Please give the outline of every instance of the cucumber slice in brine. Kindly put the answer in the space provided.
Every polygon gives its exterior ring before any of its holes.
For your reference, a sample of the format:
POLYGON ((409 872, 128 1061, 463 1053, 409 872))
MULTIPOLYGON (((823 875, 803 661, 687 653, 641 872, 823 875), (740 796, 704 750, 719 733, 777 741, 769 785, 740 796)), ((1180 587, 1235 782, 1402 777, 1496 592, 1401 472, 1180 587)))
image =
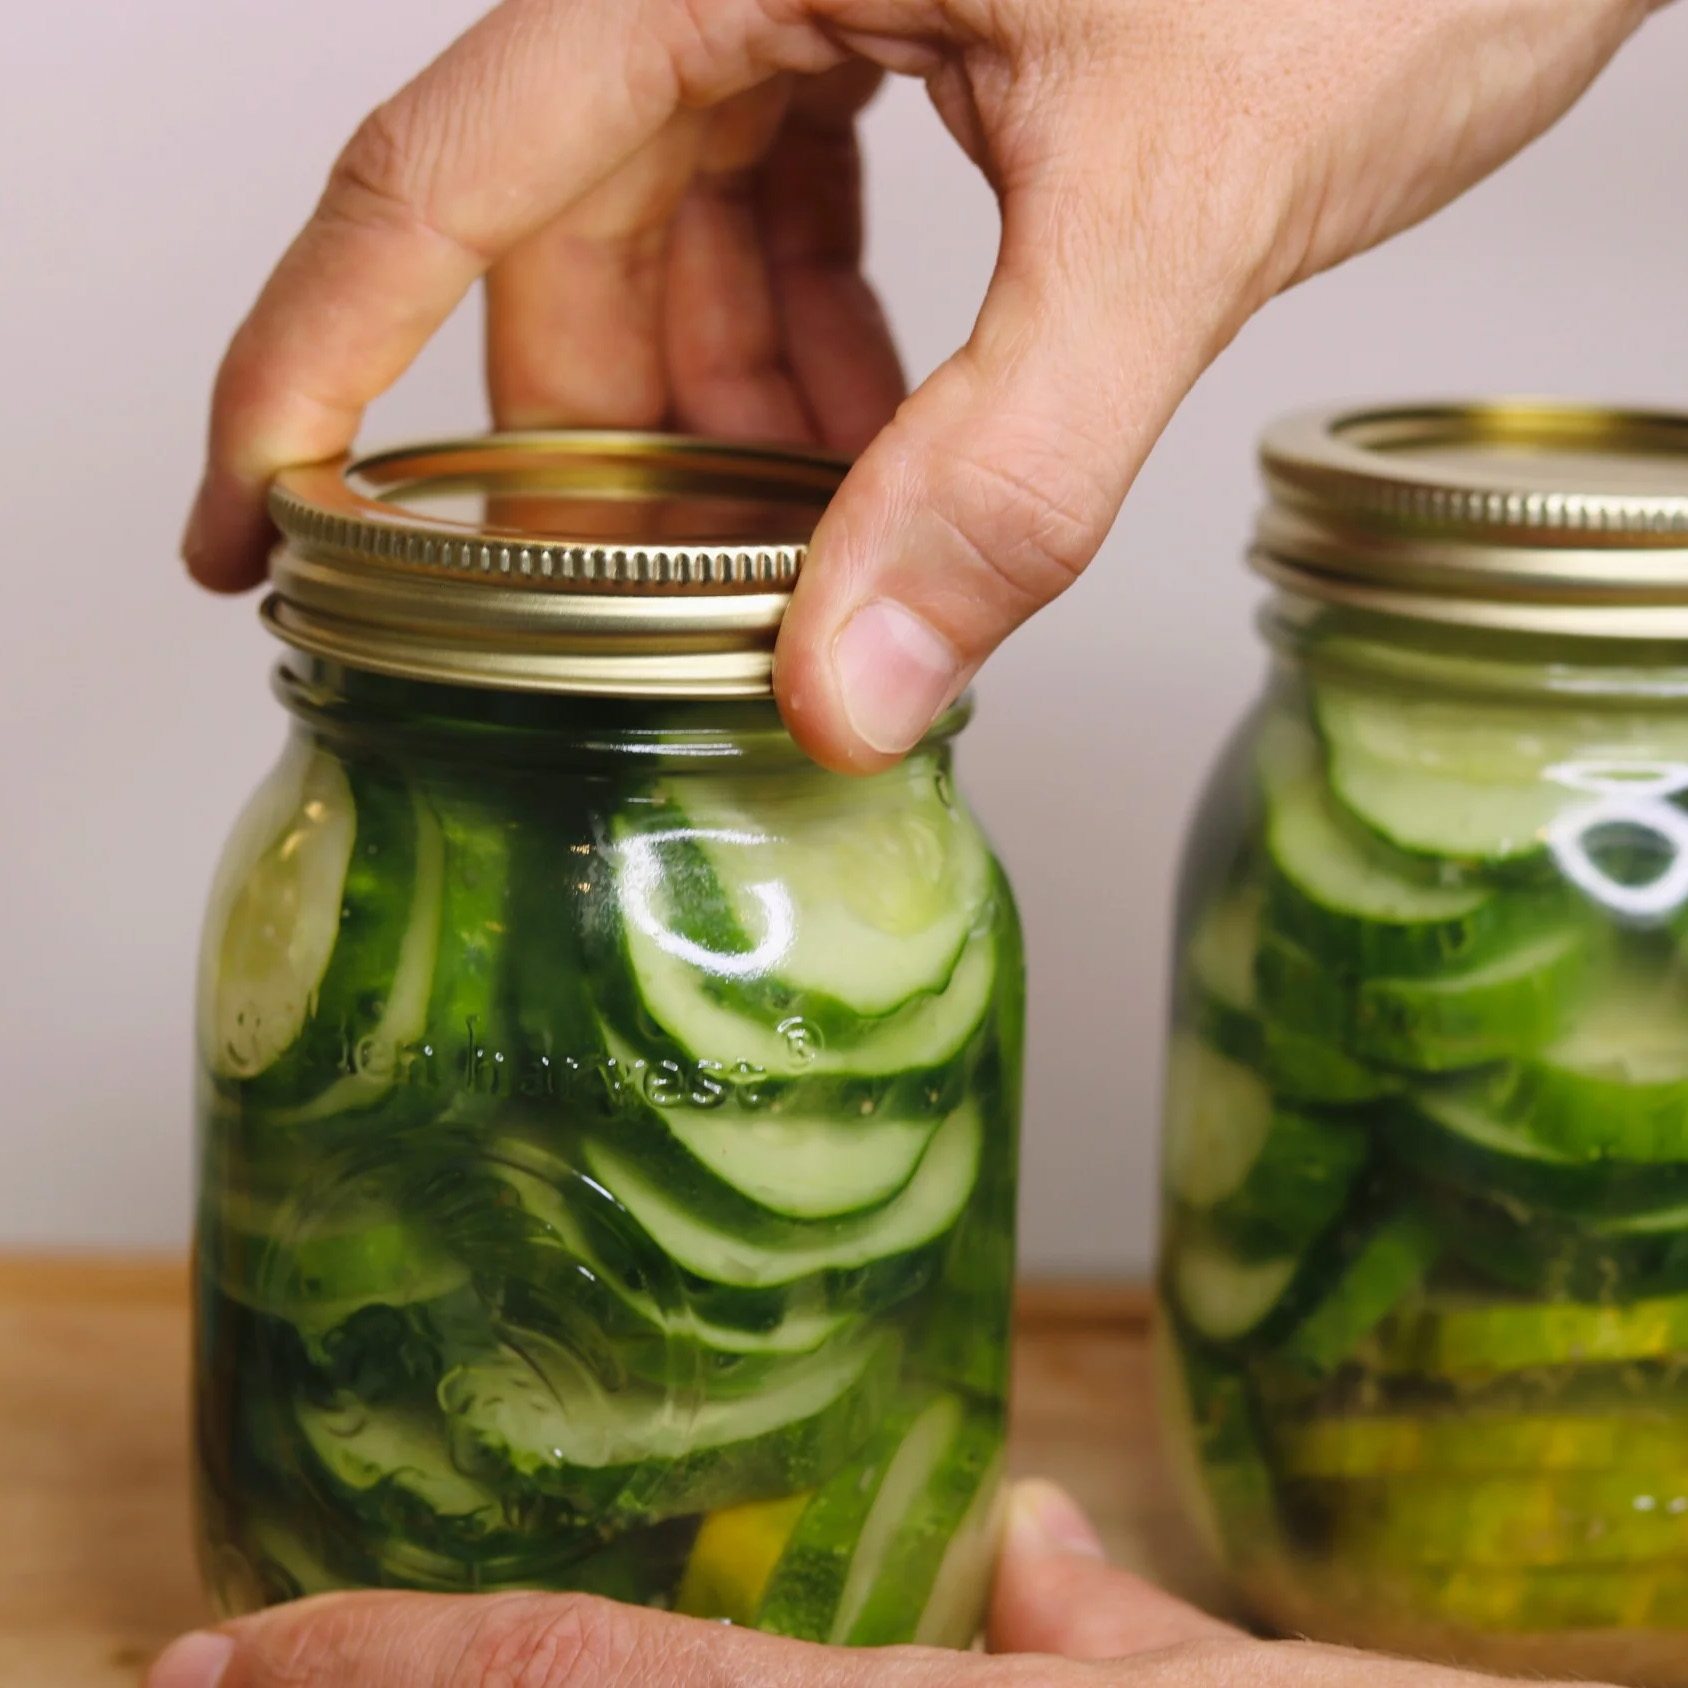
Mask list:
POLYGON ((745 1289, 768 1289, 826 1272, 848 1271, 908 1255, 938 1240, 958 1222, 978 1178, 984 1133, 979 1108, 967 1103, 941 1124, 910 1180, 896 1197, 863 1215, 824 1223, 772 1222, 751 1236, 713 1224, 651 1179, 646 1168, 620 1148, 593 1141, 587 1148, 587 1166, 677 1266, 709 1282, 745 1289))
POLYGON ((1363 1057, 1422 1072, 1454 1071, 1538 1050, 1560 1036, 1582 996, 1589 960, 1589 937, 1579 925, 1558 925, 1485 959, 1481 964, 1431 977, 1366 978, 1355 983, 1335 975, 1321 959, 1284 939, 1269 935, 1262 946, 1259 968, 1260 998, 1267 1009, 1308 1033, 1335 1041, 1363 1057))
POLYGON ((495 1488, 459 1470, 452 1460, 441 1417, 431 1406, 397 1403, 374 1406, 348 1396, 327 1404, 301 1399, 294 1410, 300 1433, 332 1487, 344 1501, 378 1519, 395 1517, 413 1529, 422 1524, 428 1537, 476 1543, 509 1528, 503 1501, 495 1488))
POLYGON ((1172 1193, 1235 1247, 1254 1254, 1284 1253, 1304 1246, 1336 1217, 1369 1153, 1366 1133, 1351 1123, 1275 1107, 1270 1092, 1257 1076, 1185 1032, 1173 1038, 1167 1078, 1167 1177, 1172 1193))
POLYGON ((983 1617, 1000 1528, 1002 1437, 1000 1425, 992 1415, 968 1414, 962 1417, 942 1456, 920 1490, 912 1495, 893 1531, 858 1546, 868 1550, 871 1572, 858 1611, 841 1610, 833 1626, 839 1639, 852 1646, 890 1645, 912 1638, 916 1644, 964 1648, 972 1641, 983 1617))
POLYGON ((1679 1168, 1607 1155, 1598 1129, 1591 1129, 1576 1142, 1550 1140, 1538 1127, 1536 1110, 1516 1077, 1478 1079, 1424 1087, 1391 1109, 1387 1142, 1389 1152, 1421 1174, 1482 1197, 1510 1198, 1576 1214, 1635 1213, 1676 1196, 1688 1199, 1688 1163, 1679 1168))
POLYGON ((771 1373, 760 1390, 740 1398, 698 1399, 630 1384, 614 1374, 611 1357, 588 1355, 538 1332, 508 1333, 496 1350, 461 1364, 443 1378, 438 1391, 458 1467, 497 1483, 515 1479, 543 1495, 577 1504, 601 1519, 651 1520, 811 1487, 862 1445, 886 1409, 900 1359, 900 1342, 889 1332, 837 1342, 771 1373))
POLYGON ((1528 1412, 1468 1409, 1455 1412, 1329 1414, 1284 1429, 1278 1444, 1282 1468, 1289 1476, 1325 1479, 1372 1478, 1418 1474, 1482 1477, 1510 1474, 1530 1476, 1546 1472, 1630 1470, 1637 1473, 1675 1469, 1688 1465, 1688 1435, 1679 1419, 1667 1410, 1649 1413, 1623 1407, 1603 1412, 1528 1412))
POLYGON ((216 877, 204 930, 199 963, 200 1039, 203 1058, 219 1077, 248 1080, 268 1070, 298 1039, 333 958, 341 930, 342 906, 358 823, 351 787, 338 759, 296 740, 238 820, 216 877))
POLYGON ((1688 1296, 1655 1297, 1621 1304, 1601 1304, 1567 1300, 1486 1298, 1439 1293, 1384 1321, 1370 1353, 1382 1373, 1476 1380, 1541 1367, 1588 1366, 1626 1362, 1674 1360, 1688 1354, 1688 1296))
POLYGON ((1644 1163, 1688 1162, 1688 993, 1672 970, 1632 971, 1602 980, 1561 1037, 1519 1067, 1497 1096, 1497 1105, 1543 1143, 1575 1155, 1644 1163))
POLYGON ((1325 1377, 1351 1358, 1380 1323, 1418 1291, 1443 1245, 1427 1216, 1407 1207, 1376 1224, 1276 1350, 1277 1360, 1293 1371, 1311 1377, 1325 1377))
POLYGON ((1261 1016, 1256 981, 1263 895, 1259 885, 1244 885, 1222 895, 1209 906, 1195 928, 1187 953, 1188 983, 1194 996, 1193 1021, 1198 1030, 1223 1054, 1258 1071, 1280 1099, 1290 1102, 1339 1105, 1373 1099, 1394 1089, 1394 1079, 1358 1061, 1333 1044, 1261 1016))
POLYGON ((700 775, 671 780, 618 815, 611 832, 624 919, 642 936, 695 969, 707 991, 749 1012, 801 1013, 838 1037, 946 986, 992 892, 992 860, 972 820, 948 800, 942 773, 933 766, 908 765, 856 782, 819 771, 713 780, 700 775))
POLYGON ((274 1204, 234 1197, 206 1207, 201 1228, 203 1254, 220 1288, 232 1298, 263 1313, 288 1321, 309 1338, 336 1329, 366 1306, 400 1307, 439 1300, 468 1283, 469 1269, 433 1233, 425 1221, 405 1211, 403 1195, 374 1180, 356 1180, 321 1192, 305 1187, 274 1204))
POLYGON ((1362 976, 1435 973, 1455 964, 1467 965, 1503 940, 1509 927, 1510 903, 1482 885, 1437 883, 1421 870, 1416 877, 1332 807, 1317 765, 1317 747, 1310 734, 1277 720, 1269 725, 1262 747, 1263 759, 1283 765, 1267 771, 1266 851, 1272 869, 1268 888, 1269 924, 1326 960, 1339 973, 1362 976))
POLYGON ((1532 707, 1454 698, 1394 687, 1370 687, 1326 675, 1314 685, 1315 715, 1329 752, 1329 781, 1336 800, 1395 847, 1452 862, 1499 864, 1526 858, 1544 849, 1555 820, 1594 801, 1578 770, 1688 768, 1688 720, 1678 708, 1649 711, 1532 707))
POLYGON ((1528 1566, 1586 1565, 1677 1557, 1688 1550, 1688 1460, 1658 1471, 1570 1471, 1535 1477, 1442 1478, 1428 1474, 1335 1482, 1298 1481, 1290 1486, 1291 1499, 1328 1518, 1334 1552, 1346 1559, 1393 1565, 1438 1564, 1502 1570, 1528 1566))
POLYGON ((1296 1254, 1254 1260, 1241 1258, 1221 1242, 1193 1227, 1174 1239, 1170 1262, 1171 1296, 1180 1313, 1202 1338, 1221 1344, 1239 1341, 1253 1333, 1273 1312, 1288 1292, 1302 1262, 1296 1254))
MULTIPOLYGON (((371 1107, 388 1095, 399 1073, 400 1052, 415 1045, 425 1033, 440 947, 446 857, 439 823, 421 794, 382 770, 356 767, 347 775, 335 763, 333 774, 321 773, 352 826, 352 846, 340 877, 298 865, 332 838, 337 852, 340 820, 292 827, 244 873, 214 945, 208 928, 205 987, 215 1023, 263 1026, 262 1063, 224 1060, 213 1072, 240 1080, 242 1099, 263 1111, 267 1126, 284 1129, 371 1107), (299 1012, 300 974, 265 935, 287 920, 305 931, 330 933, 326 960, 299 1012)), ((301 814, 328 816, 331 799, 307 795, 301 814)))

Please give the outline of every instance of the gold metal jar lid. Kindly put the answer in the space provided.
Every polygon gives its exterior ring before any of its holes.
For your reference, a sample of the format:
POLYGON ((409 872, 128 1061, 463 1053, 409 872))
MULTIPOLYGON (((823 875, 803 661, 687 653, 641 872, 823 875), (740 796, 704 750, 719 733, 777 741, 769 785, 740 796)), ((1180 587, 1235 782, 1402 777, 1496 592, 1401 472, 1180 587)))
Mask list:
POLYGON ((1272 425, 1263 439, 1262 463, 1272 500, 1258 521, 1251 562, 1284 590, 1323 602, 1470 627, 1590 637, 1688 638, 1688 415, 1611 409, 1544 401, 1506 400, 1474 403, 1428 403, 1306 412, 1272 425))
POLYGON ((410 678, 511 689, 631 696, 742 697, 768 693, 774 638, 814 525, 848 465, 829 454, 640 433, 562 431, 511 433, 417 445, 285 471, 271 492, 270 509, 283 537, 273 556, 264 620, 287 644, 337 663, 410 678))

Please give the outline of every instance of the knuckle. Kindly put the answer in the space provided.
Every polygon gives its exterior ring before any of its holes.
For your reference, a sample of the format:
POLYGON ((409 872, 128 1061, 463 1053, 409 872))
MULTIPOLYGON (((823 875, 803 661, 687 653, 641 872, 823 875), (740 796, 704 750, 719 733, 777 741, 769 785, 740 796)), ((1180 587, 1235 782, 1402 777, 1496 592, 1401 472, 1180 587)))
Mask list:
POLYGON ((932 491, 935 505, 966 550, 1016 597, 1036 607, 1067 588, 1090 561, 1111 513, 1113 499, 1063 446, 1073 443, 1031 429, 985 451, 946 451, 938 458, 932 491))
POLYGON ((484 1600, 451 1680, 462 1688, 599 1688, 616 1677, 617 1629, 615 1609, 602 1600, 578 1595, 516 1596, 484 1600))
POLYGON ((453 133, 410 116, 402 96, 369 112, 333 163, 318 212, 319 221, 344 223, 357 227, 433 235, 484 260, 496 255, 449 227, 437 204, 436 186, 444 164, 442 135, 453 133))
POLYGON ((417 213, 414 194, 417 165, 414 144, 406 128, 390 104, 382 104, 367 114, 334 162, 330 172, 327 199, 348 211, 379 210, 389 215, 417 213))

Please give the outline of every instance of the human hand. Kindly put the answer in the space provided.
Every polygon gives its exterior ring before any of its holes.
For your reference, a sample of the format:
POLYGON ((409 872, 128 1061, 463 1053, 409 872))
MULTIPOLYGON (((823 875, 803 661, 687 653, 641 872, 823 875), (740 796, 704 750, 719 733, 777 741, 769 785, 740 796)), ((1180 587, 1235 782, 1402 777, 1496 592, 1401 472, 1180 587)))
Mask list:
POLYGON ((1277 292, 1420 219, 1498 165, 1564 112, 1652 7, 1643 0, 915 0, 505 0, 364 124, 336 163, 323 199, 231 344, 215 386, 207 473, 183 546, 192 572, 207 585, 238 590, 260 579, 268 536, 263 491, 276 468, 348 448, 365 405, 394 381, 478 276, 488 277, 488 381, 496 423, 654 427, 823 443, 861 456, 819 528, 779 639, 775 687, 791 731, 819 761, 847 771, 881 767, 912 744, 1006 634, 1070 583, 1096 550, 1150 447, 1194 379, 1256 308, 1277 292), (883 70, 921 75, 946 125, 998 191, 1004 224, 994 280, 969 340, 908 399, 883 319, 861 275, 855 117, 883 70))
POLYGON ((1068 1497, 1046 1483, 1024 1483, 1013 1494, 988 1628, 993 1656, 921 1648, 835 1649, 582 1596, 533 1594, 450 1596, 381 1593, 330 1595, 278 1607, 181 1640, 156 1663, 144 1688, 529 1688, 915 1688, 1230 1688, 1477 1688, 1485 1679, 1467 1673, 1308 1644, 1259 1642, 1105 1562, 1094 1530, 1068 1497))

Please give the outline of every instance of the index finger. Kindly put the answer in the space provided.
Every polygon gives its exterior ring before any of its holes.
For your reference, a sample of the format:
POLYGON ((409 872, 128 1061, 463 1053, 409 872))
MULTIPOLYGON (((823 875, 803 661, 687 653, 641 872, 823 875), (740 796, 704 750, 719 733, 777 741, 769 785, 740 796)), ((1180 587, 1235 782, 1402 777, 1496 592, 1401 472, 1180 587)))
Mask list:
POLYGON ((765 16, 752 0, 720 7, 701 31, 686 1, 503 0, 403 90, 368 116, 337 160, 315 213, 281 259, 225 355, 214 387, 207 467, 182 546, 191 573, 209 587, 238 591, 262 579, 269 532, 263 497, 270 477, 285 464, 331 457, 350 446, 366 405, 395 381, 471 286, 503 253, 542 226, 653 135, 681 104, 712 103, 766 75, 749 37, 765 16))

